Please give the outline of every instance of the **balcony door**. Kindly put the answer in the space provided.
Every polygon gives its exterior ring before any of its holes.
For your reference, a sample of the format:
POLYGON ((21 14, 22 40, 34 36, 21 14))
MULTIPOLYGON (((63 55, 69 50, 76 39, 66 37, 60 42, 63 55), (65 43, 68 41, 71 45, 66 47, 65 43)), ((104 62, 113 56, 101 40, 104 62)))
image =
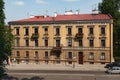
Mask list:
POLYGON ((60 45, 60 40, 56 40, 56 47, 59 47, 60 45))

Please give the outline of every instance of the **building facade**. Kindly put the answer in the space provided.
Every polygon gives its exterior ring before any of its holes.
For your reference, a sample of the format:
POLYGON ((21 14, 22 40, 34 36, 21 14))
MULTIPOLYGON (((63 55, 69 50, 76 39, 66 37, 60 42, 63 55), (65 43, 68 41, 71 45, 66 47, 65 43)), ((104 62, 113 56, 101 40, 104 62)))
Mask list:
POLYGON ((103 64, 108 63, 113 61, 113 20, 111 16, 106 14, 67 14, 59 15, 55 14, 53 17, 45 15, 43 16, 36 16, 26 19, 19 20, 15 21, 10 21, 9 24, 10 28, 13 30, 12 32, 14 36, 15 36, 13 49, 11 58, 12 62, 19 63, 33 63, 38 64, 42 63, 51 64, 74 64, 72 63, 81 64, 103 64))

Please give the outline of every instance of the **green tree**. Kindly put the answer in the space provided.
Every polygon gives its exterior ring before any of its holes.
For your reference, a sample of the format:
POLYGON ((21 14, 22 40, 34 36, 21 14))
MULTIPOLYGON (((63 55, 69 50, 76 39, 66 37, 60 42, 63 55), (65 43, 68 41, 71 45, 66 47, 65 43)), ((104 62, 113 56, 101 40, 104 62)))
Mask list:
POLYGON ((113 26, 113 38, 114 36, 113 40, 113 43, 114 47, 113 45, 114 49, 113 48, 114 52, 114 55, 115 57, 118 56, 120 57, 120 49, 119 51, 120 47, 120 0, 102 0, 101 4, 100 2, 98 8, 100 12, 101 13, 106 14, 110 14, 113 18, 113 22, 114 20, 113 24, 114 28, 113 26))
POLYGON ((5 66, 4 61, 9 58, 7 57, 11 55, 12 48, 12 44, 11 46, 13 39, 13 35, 11 34, 11 30, 7 27, 5 27, 5 20, 4 7, 4 1, 2 0, 0 0, 0 78, 5 75, 5 66))

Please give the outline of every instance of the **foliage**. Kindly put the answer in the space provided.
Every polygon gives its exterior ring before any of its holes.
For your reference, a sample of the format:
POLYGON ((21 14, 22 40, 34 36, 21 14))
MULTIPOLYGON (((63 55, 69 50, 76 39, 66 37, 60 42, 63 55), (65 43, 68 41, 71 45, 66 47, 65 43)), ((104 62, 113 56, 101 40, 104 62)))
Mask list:
POLYGON ((4 23, 5 18, 4 9, 4 1, 2 0, 0 0, 0 79, 4 74, 5 76, 5 67, 4 62, 8 57, 9 56, 11 55, 11 51, 12 51, 11 46, 13 39, 13 35, 12 37, 11 30, 7 27, 5 25, 5 21, 4 23))
POLYGON ((120 62, 120 57, 115 57, 115 61, 117 62, 120 62))
POLYGON ((119 51, 120 45, 115 43, 120 43, 120 35, 119 37, 120 33, 120 0, 102 0, 102 3, 99 3, 98 10, 99 8, 100 13, 106 14, 110 14, 113 18, 113 40, 114 50, 113 48, 114 52, 114 56, 120 56, 120 49, 119 51))

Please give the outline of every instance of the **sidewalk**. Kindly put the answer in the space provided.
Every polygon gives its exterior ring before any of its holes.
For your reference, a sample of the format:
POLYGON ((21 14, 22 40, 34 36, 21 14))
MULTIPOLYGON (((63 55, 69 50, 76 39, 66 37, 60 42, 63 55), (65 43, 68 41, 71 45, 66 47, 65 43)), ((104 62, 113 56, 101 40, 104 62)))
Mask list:
POLYGON ((81 65, 75 64, 76 65, 70 64, 72 65, 58 64, 12 64, 5 67, 9 70, 71 70, 72 72, 72 70, 76 71, 80 70, 81 71, 105 71, 104 65, 98 65, 92 64, 94 65, 88 64, 81 65))

